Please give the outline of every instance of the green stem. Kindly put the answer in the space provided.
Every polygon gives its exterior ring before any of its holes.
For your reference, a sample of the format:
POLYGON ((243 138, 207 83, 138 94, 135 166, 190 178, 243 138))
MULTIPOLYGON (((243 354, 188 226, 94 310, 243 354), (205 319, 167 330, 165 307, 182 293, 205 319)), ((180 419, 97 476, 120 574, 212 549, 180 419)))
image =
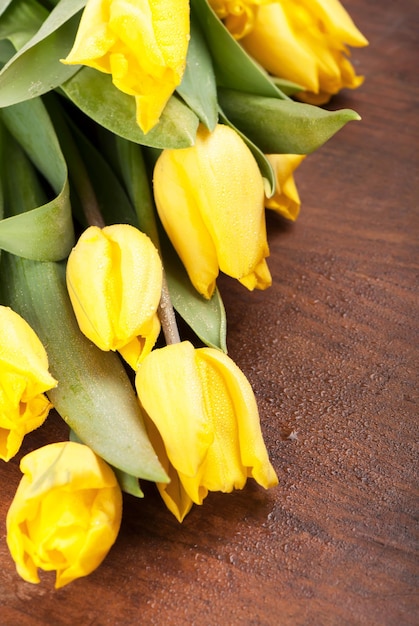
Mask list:
MULTIPOLYGON (((161 249, 152 194, 150 188, 149 179, 143 155, 140 146, 116 136, 116 146, 122 175, 130 197, 135 208, 141 230, 148 235, 158 250, 162 259, 161 249)), ((163 277, 162 294, 158 313, 167 345, 177 343, 181 341, 167 283, 163 268, 163 277)))
POLYGON ((164 271, 163 272, 163 279, 161 300, 159 305, 158 312, 164 335, 167 344, 179 343, 181 341, 174 311, 170 296, 164 271))

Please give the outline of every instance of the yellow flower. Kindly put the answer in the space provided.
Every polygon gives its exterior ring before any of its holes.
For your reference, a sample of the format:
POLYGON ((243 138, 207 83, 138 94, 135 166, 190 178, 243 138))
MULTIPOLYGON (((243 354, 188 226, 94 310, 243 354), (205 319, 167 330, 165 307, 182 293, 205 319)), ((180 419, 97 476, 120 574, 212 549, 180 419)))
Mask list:
POLYGON ((208 299, 212 295, 219 270, 238 280, 249 289, 264 289, 271 285, 271 277, 265 259, 269 253, 266 235, 263 180, 257 164, 251 152, 237 133, 229 127, 219 124, 212 133, 203 126, 199 127, 195 145, 189 148, 174 150, 164 150, 157 161, 154 172, 154 194, 159 215, 166 231, 181 259, 196 290, 208 299))
POLYGON ((48 372, 48 359, 45 349, 36 334, 23 318, 8 307, 0 306, 0 458, 7 461, 17 453, 26 434, 39 427, 45 420, 52 405, 43 393, 56 386, 57 382, 48 372))
POLYGON ((305 157, 305 155, 274 154, 270 155, 265 155, 273 168, 276 182, 276 190, 273 196, 265 199, 265 207, 273 210, 287 219, 294 221, 297 219, 300 209, 300 200, 293 176, 295 170, 305 157))
POLYGON ((62 587, 77 578, 87 575, 98 567, 115 541, 119 530, 122 512, 122 495, 114 474, 110 467, 87 446, 73 442, 60 442, 41 447, 25 456, 20 465, 23 475, 9 510, 6 521, 7 531, 7 543, 19 574, 26 582, 39 583, 38 568, 48 571, 56 571, 56 588, 62 587))
POLYGON ((127 94, 135 97, 137 113, 137 122, 145 134, 156 125, 168 100, 181 81, 185 67, 189 36, 189 0, 88 0, 72 50, 63 62, 69 64, 83 64, 112 75, 113 82, 118 89, 127 94))
POLYGON ((252 30, 257 12, 260 5, 265 4, 269 4, 275 0, 209 0, 210 5, 220 19, 224 21, 225 25, 231 33, 237 39, 242 38, 252 30))
POLYGON ((290 80, 304 87, 305 91, 299 95, 300 99, 313 104, 321 104, 326 102, 342 88, 357 88, 363 81, 363 77, 357 76, 352 65, 348 59, 349 51, 347 46, 365 46, 368 42, 356 27, 348 14, 338 0, 279 0, 273 3, 260 7, 252 31, 240 41, 246 51, 270 73, 279 77, 290 80))
POLYGON ((156 312, 160 300, 162 284, 162 267, 159 255, 151 240, 142 232, 128 224, 118 224, 101 228, 90 226, 81 236, 70 254, 67 265, 67 286, 75 314, 81 331, 103 351, 118 350, 135 370, 139 361, 152 349, 160 331, 160 324, 156 312))
POLYGON ((251 387, 245 376, 229 357, 220 351, 209 348, 194 349, 191 343, 186 341, 155 350, 143 361, 136 374, 136 386, 140 402, 145 411, 149 435, 161 462, 170 475, 171 483, 158 485, 162 498, 171 512, 181 521, 194 503, 201 504, 209 491, 229 492, 243 488, 248 477, 252 477, 266 489, 277 484, 277 478, 268 456, 261 432, 257 404, 251 387))

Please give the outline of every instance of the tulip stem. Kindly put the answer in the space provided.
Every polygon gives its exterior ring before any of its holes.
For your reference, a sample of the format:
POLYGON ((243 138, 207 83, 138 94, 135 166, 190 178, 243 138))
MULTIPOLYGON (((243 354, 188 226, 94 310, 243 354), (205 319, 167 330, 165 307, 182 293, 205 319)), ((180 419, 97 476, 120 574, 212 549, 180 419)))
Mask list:
POLYGON ((104 228, 105 224, 95 195, 93 189, 88 181, 83 181, 89 184, 81 184, 78 190, 81 203, 86 220, 89 226, 96 226, 100 228, 104 228))
POLYGON ((181 342, 174 311, 170 296, 166 279, 164 272, 163 273, 163 279, 161 299, 158 310, 158 314, 162 327, 165 339, 167 345, 181 342))
POLYGON ((96 226, 100 228, 104 228, 105 224, 97 199, 96 195, 86 170, 82 161, 74 159, 73 164, 72 162, 73 167, 70 171, 74 186, 76 188, 81 204, 85 218, 89 226, 96 226))

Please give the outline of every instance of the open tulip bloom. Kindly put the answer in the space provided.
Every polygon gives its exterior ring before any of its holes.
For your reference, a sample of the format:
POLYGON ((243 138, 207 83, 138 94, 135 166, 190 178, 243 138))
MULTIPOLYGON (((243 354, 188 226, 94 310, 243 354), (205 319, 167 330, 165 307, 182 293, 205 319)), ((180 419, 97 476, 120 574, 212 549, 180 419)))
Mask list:
POLYGON ((318 107, 344 88, 354 89, 362 83, 349 60, 350 49, 368 43, 338 0, 90 0, 49 2, 33 0, 22 30, 21 2, 0 2, 0 462, 13 461, 28 433, 42 426, 52 406, 69 427, 69 440, 42 446, 23 456, 20 465, 23 475, 7 515, 7 542, 18 572, 25 581, 39 583, 38 569, 55 571, 57 589, 97 569, 118 536, 122 513, 122 492, 142 498, 141 481, 154 482, 166 506, 179 522, 212 491, 231 492, 253 479, 264 489, 275 487, 279 481, 263 438, 263 425, 249 380, 227 353, 226 315, 217 281, 221 272, 250 291, 271 286, 266 210, 294 222, 301 206, 295 174, 301 162, 349 122, 361 118, 351 109, 328 111, 318 107), (180 317, 189 329, 184 341, 177 323, 180 317))

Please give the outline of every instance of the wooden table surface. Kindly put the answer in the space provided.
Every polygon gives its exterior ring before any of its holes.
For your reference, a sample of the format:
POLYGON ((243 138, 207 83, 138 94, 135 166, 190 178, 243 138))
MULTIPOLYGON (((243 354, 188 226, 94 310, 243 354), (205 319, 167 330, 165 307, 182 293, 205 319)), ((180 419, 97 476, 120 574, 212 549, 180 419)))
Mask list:
POLYGON ((267 493, 251 481, 243 491, 229 495, 211 494, 202 507, 195 507, 181 526, 166 509, 150 484, 143 501, 126 496, 122 527, 118 540, 99 570, 59 591, 52 590, 53 577, 45 574, 42 585, 32 585, 19 580, 5 543, 5 516, 20 477, 18 464, 22 454, 44 443, 66 438, 66 427, 54 414, 41 429, 27 437, 21 454, 0 467, 0 623, 9 626, 244 625, 248 626, 305 625, 418 625, 419 619, 416 515, 418 511, 416 472, 418 319, 417 304, 419 200, 418 167, 418 125, 419 91, 417 78, 419 3, 415 0, 347 0, 345 4, 371 46, 353 51, 353 64, 368 77, 361 88, 338 97, 332 107, 350 106, 364 118, 348 126, 301 165, 296 177, 303 203, 300 219, 292 226, 271 215, 268 220, 273 286, 266 292, 251 293, 229 279, 219 281, 227 310, 229 353, 250 379, 259 403, 264 436, 281 484, 267 493))

